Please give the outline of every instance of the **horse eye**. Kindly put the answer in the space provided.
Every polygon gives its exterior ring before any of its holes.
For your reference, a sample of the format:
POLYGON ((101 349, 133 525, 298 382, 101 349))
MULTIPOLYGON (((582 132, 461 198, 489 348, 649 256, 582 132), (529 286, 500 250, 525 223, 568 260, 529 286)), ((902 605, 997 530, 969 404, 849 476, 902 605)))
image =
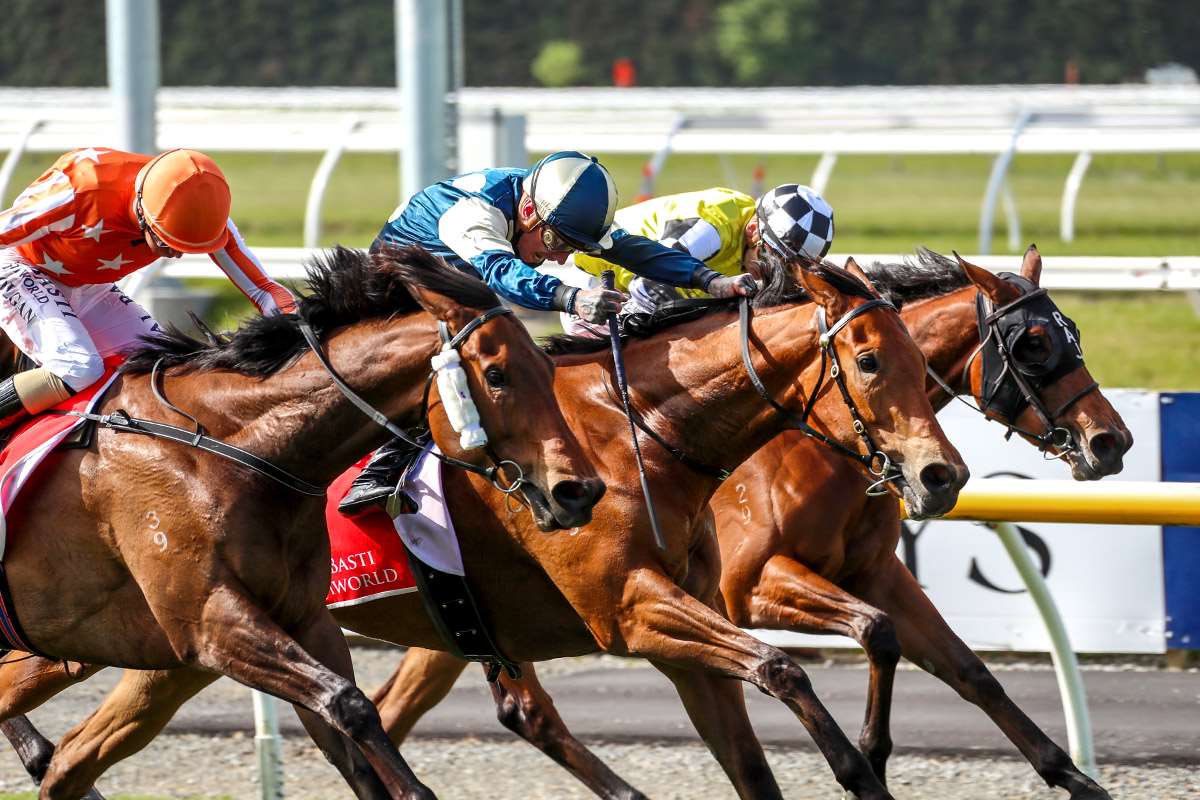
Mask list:
POLYGON ((861 372, 868 373, 873 373, 877 372, 879 365, 877 357, 872 353, 867 353, 857 357, 856 361, 861 372))
POLYGON ((506 386, 507 380, 504 371, 500 368, 496 366, 490 366, 485 371, 485 378, 488 384, 492 388, 502 388, 506 386))
POLYGON ((1038 363, 1047 359, 1050 353, 1050 344, 1045 334, 1031 332, 1021 337, 1018 341, 1013 355, 1020 360, 1034 363, 1038 363))

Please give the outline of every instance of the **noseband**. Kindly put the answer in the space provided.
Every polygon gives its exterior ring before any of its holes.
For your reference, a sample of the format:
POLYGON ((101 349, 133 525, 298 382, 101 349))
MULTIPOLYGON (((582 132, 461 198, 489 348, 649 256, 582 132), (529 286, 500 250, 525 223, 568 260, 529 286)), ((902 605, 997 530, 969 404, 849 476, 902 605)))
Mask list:
MULTIPOLYGON (((998 308, 982 293, 977 294, 976 307, 980 344, 968 359, 964 368, 964 380, 969 379, 971 365, 976 357, 982 355, 982 390, 976 410, 1008 427, 1007 436, 1018 433, 1036 442, 1042 452, 1057 450, 1060 457, 1079 449, 1069 429, 1054 422, 1077 402, 1099 387, 1095 380, 1069 397, 1053 411, 1046 406, 1041 395, 1047 387, 1084 364, 1078 330, 1073 321, 1062 314, 1044 289, 1025 278, 1011 273, 1001 273, 999 277, 1019 288, 1021 293, 1016 299, 998 308), (1040 363, 1021 362, 1013 353, 1013 346, 1033 326, 1043 326, 1052 345, 1051 353, 1040 363), (1017 426, 1016 420, 1026 407, 1032 407, 1044 428, 1041 434, 1017 426)), ((928 366, 927 371, 944 390, 954 398, 958 394, 928 366)))
POLYGON ((753 386, 759 395, 792 427, 819 441, 839 453, 862 464, 870 474, 878 479, 867 488, 867 495, 879 495, 887 493, 886 484, 903 476, 889 457, 876 446, 848 389, 833 340, 855 318, 875 308, 896 309, 891 303, 881 298, 872 299, 852 309, 837 320, 832 327, 828 326, 824 307, 818 306, 815 319, 818 330, 821 361, 817 381, 799 417, 788 410, 772 397, 753 366, 749 348, 749 338, 752 310, 748 300, 743 297, 740 304, 741 351, 743 363, 753 386), (826 379, 825 364, 829 363, 828 375, 838 387, 853 421, 853 429, 861 439, 866 449, 866 454, 849 448, 812 427, 808 422, 810 415, 826 379))

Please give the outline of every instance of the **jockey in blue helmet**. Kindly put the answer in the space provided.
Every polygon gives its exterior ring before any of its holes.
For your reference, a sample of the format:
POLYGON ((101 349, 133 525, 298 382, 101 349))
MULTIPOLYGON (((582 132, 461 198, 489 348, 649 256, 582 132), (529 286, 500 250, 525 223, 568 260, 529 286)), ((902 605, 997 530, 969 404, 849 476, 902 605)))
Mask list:
MULTIPOLYGON (((675 286, 700 288, 717 297, 753 294, 757 288, 750 274, 723 276, 692 256, 642 236, 631 234, 613 223, 618 200, 615 185, 607 170, 594 158, 573 150, 551 153, 530 168, 492 168, 441 181, 414 195, 395 211, 376 239, 372 249, 385 245, 420 245, 460 268, 470 268, 507 301, 532 309, 565 311, 597 324, 620 310, 627 298, 623 293, 599 288, 575 288, 535 269, 547 260, 562 263, 574 252, 592 253, 638 274, 675 286)), ((339 506, 349 514, 383 500, 392 492, 406 456, 403 444, 396 441, 380 449, 339 506)))

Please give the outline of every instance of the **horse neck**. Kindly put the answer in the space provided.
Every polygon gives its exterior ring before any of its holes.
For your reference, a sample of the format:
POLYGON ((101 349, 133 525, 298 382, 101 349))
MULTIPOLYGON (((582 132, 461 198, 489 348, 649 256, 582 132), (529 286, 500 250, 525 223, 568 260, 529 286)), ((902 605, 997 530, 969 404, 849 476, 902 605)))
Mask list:
MULTIPOLYGON (((632 405, 655 431, 697 460, 730 470, 745 460, 783 429, 783 419, 757 394, 742 363, 738 322, 723 314, 674 328, 669 334, 629 342, 626 348, 632 405)), ((750 346, 755 368, 771 395, 785 407, 799 411, 806 396, 804 387, 813 387, 818 358, 817 333, 812 322, 815 305, 778 307, 754 314, 750 346)), ((595 365, 604 371, 604 385, 616 387, 608 359, 595 365)), ((643 452, 664 454, 661 447, 643 444, 643 452)), ((614 389, 609 396, 615 404, 621 403, 614 389)))
MULTIPOLYGON (((385 430, 370 420, 341 393, 313 353, 307 351, 290 365, 264 379, 240 375, 195 373, 167 383, 171 399, 190 411, 199 407, 198 417, 214 435, 257 454, 284 469, 315 483, 327 483, 390 437, 385 430)), ((422 312, 388 320, 372 320, 350 325, 325 338, 324 351, 336 371, 353 390, 401 427, 417 423, 430 359, 439 346, 430 315, 422 312)))
MULTIPOLYGON (((928 364, 946 383, 960 394, 967 390, 964 372, 968 361, 980 343, 975 304, 978 291, 973 285, 953 290, 947 294, 907 304, 901 308, 901 316, 912 337, 924 354, 928 364)), ((939 411, 951 402, 952 398, 933 380, 929 379, 926 386, 933 409, 939 411)))

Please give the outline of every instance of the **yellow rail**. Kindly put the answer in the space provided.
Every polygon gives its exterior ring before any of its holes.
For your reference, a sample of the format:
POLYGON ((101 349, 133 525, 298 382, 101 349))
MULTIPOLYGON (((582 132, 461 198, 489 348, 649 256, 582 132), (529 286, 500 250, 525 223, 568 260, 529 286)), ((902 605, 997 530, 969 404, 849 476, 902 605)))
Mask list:
POLYGON ((1079 522, 1105 524, 1188 525, 1200 527, 1200 483, 1139 482, 1121 481, 1080 482, 1065 480, 995 479, 971 479, 959 496, 957 504, 944 518, 1018 522, 1079 522))

